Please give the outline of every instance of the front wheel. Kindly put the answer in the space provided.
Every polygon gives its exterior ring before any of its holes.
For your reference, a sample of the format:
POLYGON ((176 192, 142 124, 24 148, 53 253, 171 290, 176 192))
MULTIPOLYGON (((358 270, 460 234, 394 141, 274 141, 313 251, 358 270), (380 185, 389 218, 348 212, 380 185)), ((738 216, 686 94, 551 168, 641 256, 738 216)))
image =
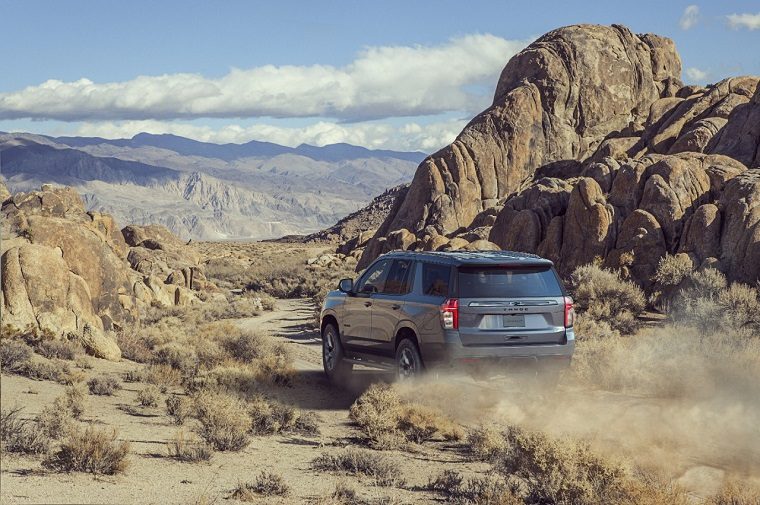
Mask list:
POLYGON ((397 372, 399 380, 407 380, 418 376, 423 372, 424 367, 420 353, 416 343, 409 339, 404 339, 399 344, 396 351, 396 356, 397 372))
POLYGON ((346 362, 344 358, 345 357, 337 329, 331 324, 327 324, 322 332, 323 350, 323 366, 325 373, 330 380, 334 382, 340 382, 346 379, 352 370, 352 365, 346 362))

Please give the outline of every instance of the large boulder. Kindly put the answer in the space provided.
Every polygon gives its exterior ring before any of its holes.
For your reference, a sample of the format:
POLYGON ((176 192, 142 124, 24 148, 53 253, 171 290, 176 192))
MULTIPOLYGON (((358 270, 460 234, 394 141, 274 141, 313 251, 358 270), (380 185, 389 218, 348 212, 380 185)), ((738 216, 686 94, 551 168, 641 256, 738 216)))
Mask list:
MULTIPOLYGON (((659 98, 673 95, 680 85, 681 62, 671 40, 652 35, 636 35, 623 26, 576 25, 558 29, 544 35, 510 60, 501 74, 492 106, 471 121, 453 143, 422 162, 406 195, 396 211, 391 213, 378 231, 376 238, 386 237, 390 232, 404 228, 418 235, 426 226, 433 226, 443 235, 463 227, 468 227, 477 215, 511 193, 540 166, 560 160, 580 160, 591 155, 612 130, 641 130, 650 112, 650 105, 659 98)), ((357 268, 365 267, 379 248, 368 246, 357 268)))
POLYGON ((41 332, 53 336, 76 336, 91 354, 108 359, 120 359, 118 346, 108 333, 137 323, 141 308, 152 305, 183 305, 198 302, 194 291, 216 289, 206 279, 199 264, 199 256, 162 227, 128 227, 128 232, 123 235, 110 215, 94 212, 87 212, 79 195, 72 188, 60 188, 46 185, 39 191, 17 194, 5 199, 2 208, 2 237, 1 249, 3 333, 41 332), (157 269, 162 275, 151 275, 157 269))

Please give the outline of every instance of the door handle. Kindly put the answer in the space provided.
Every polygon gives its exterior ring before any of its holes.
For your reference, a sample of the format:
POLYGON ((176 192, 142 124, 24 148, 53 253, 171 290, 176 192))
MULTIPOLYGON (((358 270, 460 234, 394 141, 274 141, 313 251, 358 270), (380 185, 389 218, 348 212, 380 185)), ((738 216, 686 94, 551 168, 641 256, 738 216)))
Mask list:
POLYGON ((367 300, 364 304, 365 307, 370 307, 372 304, 372 302, 368 301, 367 300))
POLYGON ((390 307, 394 310, 397 310, 401 308, 401 306, 397 304, 394 304, 390 307))

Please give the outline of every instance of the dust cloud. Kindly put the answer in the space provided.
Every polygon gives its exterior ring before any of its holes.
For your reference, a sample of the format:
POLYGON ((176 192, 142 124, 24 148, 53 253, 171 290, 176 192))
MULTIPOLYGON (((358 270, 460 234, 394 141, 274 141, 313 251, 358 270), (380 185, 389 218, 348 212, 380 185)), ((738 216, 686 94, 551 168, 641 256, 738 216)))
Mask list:
POLYGON ((749 335, 705 335, 694 329, 662 326, 631 337, 579 342, 572 367, 562 373, 558 381, 544 380, 540 372, 504 374, 503 368, 490 370, 489 379, 475 379, 459 374, 441 373, 417 383, 399 386, 407 399, 434 406, 467 425, 479 424, 514 425, 559 437, 570 437, 587 441, 598 451, 636 466, 657 471, 700 495, 713 494, 726 478, 760 483, 760 338, 749 335))

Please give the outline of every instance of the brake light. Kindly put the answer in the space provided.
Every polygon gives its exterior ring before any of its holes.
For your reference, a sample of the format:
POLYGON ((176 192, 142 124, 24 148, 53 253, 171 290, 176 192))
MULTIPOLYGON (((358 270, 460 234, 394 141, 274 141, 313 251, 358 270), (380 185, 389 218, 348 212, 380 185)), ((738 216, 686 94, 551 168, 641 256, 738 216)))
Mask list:
POLYGON ((564 297, 565 310, 564 311, 564 319, 565 327, 569 328, 574 325, 575 314, 573 306, 573 301, 571 297, 564 297))
POLYGON ((447 299, 441 306, 441 312, 442 322, 444 329, 458 329, 458 315, 459 303, 458 299, 447 299))

